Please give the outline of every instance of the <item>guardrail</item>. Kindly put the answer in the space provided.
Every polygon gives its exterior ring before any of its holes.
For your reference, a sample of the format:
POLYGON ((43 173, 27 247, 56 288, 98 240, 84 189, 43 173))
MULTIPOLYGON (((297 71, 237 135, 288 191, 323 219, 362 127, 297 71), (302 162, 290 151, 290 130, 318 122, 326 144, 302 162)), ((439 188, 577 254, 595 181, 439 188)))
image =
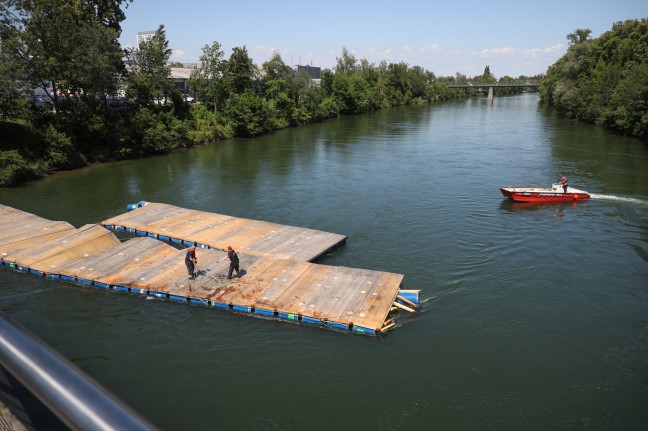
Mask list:
POLYGON ((0 364, 29 390, 70 428, 76 430, 156 430, 153 426, 100 385, 10 317, 0 311, 0 364))

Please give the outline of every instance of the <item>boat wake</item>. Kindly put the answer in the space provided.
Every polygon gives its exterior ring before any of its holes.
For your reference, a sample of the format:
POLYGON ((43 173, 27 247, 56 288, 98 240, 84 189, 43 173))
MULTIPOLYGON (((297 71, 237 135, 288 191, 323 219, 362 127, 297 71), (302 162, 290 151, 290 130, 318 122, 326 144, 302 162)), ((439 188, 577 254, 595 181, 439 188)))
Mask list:
POLYGON ((648 201, 639 199, 619 196, 612 195, 598 194, 590 194, 590 198, 594 199, 611 200, 624 202, 644 205, 648 205, 648 201))
POLYGON ((424 303, 425 304, 430 301, 434 301, 434 300, 438 299, 439 295, 434 295, 420 300, 420 303, 421 307, 424 303))

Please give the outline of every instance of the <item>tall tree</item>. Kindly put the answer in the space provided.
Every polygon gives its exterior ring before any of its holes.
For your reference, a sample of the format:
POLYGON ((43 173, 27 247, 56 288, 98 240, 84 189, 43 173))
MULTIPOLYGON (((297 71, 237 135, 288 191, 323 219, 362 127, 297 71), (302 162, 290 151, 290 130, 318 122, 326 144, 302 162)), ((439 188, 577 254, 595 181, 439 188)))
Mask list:
POLYGON ((230 93, 234 95, 242 94, 247 90, 253 88, 254 80, 255 67, 252 60, 249 56, 245 46, 234 48, 225 68, 226 70, 226 80, 230 93))
POLYGON ((408 73, 409 77, 411 91, 411 95, 413 99, 417 99, 420 104, 420 100, 424 100, 428 98, 427 90, 430 84, 428 75, 424 69, 419 66, 415 66, 410 68, 408 73))
POLYGON ((130 69, 128 79, 127 93, 132 97, 137 99, 138 105, 147 106, 152 104, 154 100, 160 101, 160 98, 167 96, 171 87, 170 79, 170 67, 167 63, 173 51, 168 48, 168 43, 163 25, 160 25, 152 38, 142 43, 139 49, 131 49, 127 51, 127 64, 130 69))
POLYGON ((345 48, 343 48, 340 57, 337 57, 337 63, 335 69, 335 73, 339 73, 348 74, 356 73, 358 68, 356 58, 345 48))
POLYGON ((567 37, 570 46, 577 45, 591 39, 590 38, 591 30, 586 28, 587 29, 578 29, 573 32, 568 34, 567 37))
POLYGON ((479 83, 495 83, 498 81, 497 80, 493 74, 491 73, 489 65, 486 65, 483 74, 479 76, 475 76, 473 80, 479 83))
POLYGON ((283 61, 278 53, 274 53, 271 59, 266 62, 262 65, 263 75, 262 81, 263 85, 263 92, 265 96, 269 101, 270 109, 274 110, 276 118, 277 127, 282 128, 288 126, 295 103, 292 93, 296 72, 289 68, 283 61))
POLYGON ((214 41, 211 46, 206 45, 202 48, 203 54, 200 58, 200 66, 192 72, 190 79, 190 87, 201 102, 209 107, 213 108, 214 112, 221 107, 226 98, 226 91, 224 79, 226 63, 224 59, 224 54, 219 43, 214 41))
POLYGON ((0 3, 0 119, 12 116, 17 108, 17 101, 22 87, 25 85, 23 81, 24 77, 20 72, 21 69, 20 58, 10 54, 16 50, 15 44, 19 43, 19 38, 17 37, 16 18, 8 9, 7 5, 0 3))
POLYGON ((392 105, 402 105, 410 102, 412 94, 411 87, 412 83, 409 75, 407 63, 402 62, 397 64, 392 63, 388 65, 387 73, 388 85, 388 90, 392 105))
POLYGON ((64 95, 84 93, 97 94, 113 92, 120 74, 124 71, 120 48, 117 40, 120 29, 119 24, 123 17, 123 13, 117 13, 124 0, 78 1, 72 2, 64 0, 8 0, 0 11, 3 22, 11 22, 14 29, 10 39, 3 44, 11 57, 19 60, 20 72, 31 85, 43 88, 51 98, 57 111, 59 107, 59 96, 64 95))

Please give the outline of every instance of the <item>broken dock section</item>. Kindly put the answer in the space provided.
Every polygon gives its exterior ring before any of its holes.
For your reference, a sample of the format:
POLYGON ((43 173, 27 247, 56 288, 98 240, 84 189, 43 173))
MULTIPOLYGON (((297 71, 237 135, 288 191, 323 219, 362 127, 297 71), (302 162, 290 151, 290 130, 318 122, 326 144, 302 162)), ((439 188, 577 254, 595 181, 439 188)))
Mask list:
POLYGON ((0 265, 43 277, 62 280, 112 291, 128 293, 236 311, 261 317, 281 319, 340 330, 373 335, 384 333, 394 327, 393 313, 402 310, 413 311, 418 302, 418 291, 404 291, 399 289, 404 275, 361 269, 315 264, 309 261, 346 241, 345 236, 323 232, 225 216, 180 208, 162 204, 150 204, 96 225, 86 225, 77 229, 65 222, 50 221, 0 204, 0 265), (186 250, 179 249, 172 243, 199 245, 196 279, 188 279, 184 258, 186 250), (239 253, 241 264, 241 278, 226 279, 229 263, 222 248, 233 245, 239 253), (102 225, 141 235, 123 242, 102 225), (307 251, 298 252, 302 243, 307 251))

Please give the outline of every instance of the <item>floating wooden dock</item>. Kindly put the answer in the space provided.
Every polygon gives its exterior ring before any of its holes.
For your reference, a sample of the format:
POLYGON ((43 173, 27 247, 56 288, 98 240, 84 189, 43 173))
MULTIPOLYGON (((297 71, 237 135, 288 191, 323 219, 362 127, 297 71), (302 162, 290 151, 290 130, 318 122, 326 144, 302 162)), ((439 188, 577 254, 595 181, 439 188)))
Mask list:
POLYGON ((184 209, 163 204, 149 204, 129 213, 118 216, 96 225, 86 225, 77 229, 65 222, 50 221, 0 204, 0 261, 2 265, 43 277, 63 280, 109 290, 143 295, 248 313, 263 317, 275 318, 373 335, 383 333, 394 327, 392 312, 401 308, 412 311, 418 299, 418 291, 400 291, 403 275, 369 270, 316 264, 309 262, 346 240, 344 236, 300 228, 295 228, 184 209), (184 258, 186 252, 162 241, 186 245, 196 243, 199 247, 196 279, 188 279, 184 258), (228 244, 237 248, 241 262, 241 277, 228 280, 226 276, 229 265, 224 249, 228 244), (121 241, 101 224, 144 236, 121 241), (307 252, 298 252, 302 244, 307 252))
POLYGON ((346 243, 347 236, 305 228, 284 225, 188 209, 167 204, 142 202, 140 206, 130 211, 99 223, 108 228, 178 243, 184 245, 195 245, 202 248, 211 248, 223 250, 231 244, 237 251, 250 255, 272 257, 276 259, 291 259, 301 261, 312 261, 346 243))

